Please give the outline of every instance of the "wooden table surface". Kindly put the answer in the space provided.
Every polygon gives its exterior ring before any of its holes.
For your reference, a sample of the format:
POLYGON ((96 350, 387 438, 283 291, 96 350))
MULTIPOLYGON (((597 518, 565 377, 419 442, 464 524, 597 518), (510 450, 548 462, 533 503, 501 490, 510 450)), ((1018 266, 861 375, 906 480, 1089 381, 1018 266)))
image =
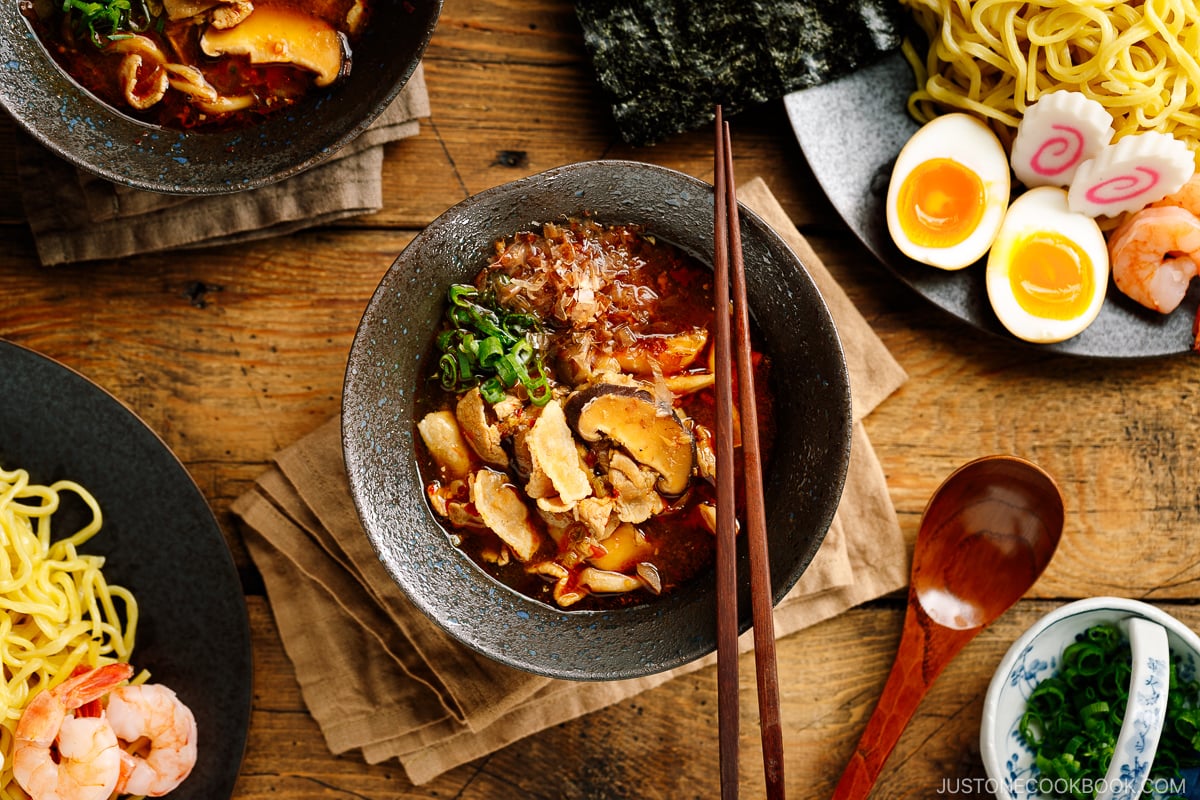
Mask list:
MULTIPOLYGON (((383 211, 343 223, 254 244, 53 268, 40 267, 15 189, 0 192, 0 335, 80 370, 139 414, 181 458, 211 503, 242 573, 253 634, 254 700, 248 747, 234 795, 239 800, 334 798, 593 799, 710 798, 717 795, 715 672, 711 668, 538 735, 414 788, 396 764, 367 766, 358 755, 331 756, 302 701, 261 586, 229 508, 278 451, 338 412, 344 364, 360 312, 396 254, 431 219, 462 198, 502 182, 568 162, 605 157, 640 159, 711 180, 711 137, 707 130, 638 150, 622 144, 595 84, 571 5, 561 0, 448 0, 424 62, 433 111, 418 137, 387 146, 383 211)), ((1033 459, 1058 478, 1067 499, 1067 528, 1055 559, 1029 596, 978 637, 940 677, 888 762, 873 797, 987 796, 977 742, 982 702, 990 674, 1011 642, 1038 616, 1069 599, 1105 594, 1147 599, 1200 628, 1200 564, 1194 539, 1200 526, 1199 358, 1190 355, 1142 361, 1094 361, 1037 351, 987 336, 937 312, 891 277, 850 234, 813 180, 778 100, 733 118, 738 180, 762 176, 911 378, 866 421, 906 537, 912 542, 924 503, 939 481, 959 464, 985 453, 1012 453, 1033 459)), ((904 598, 892 595, 779 642, 787 781, 792 797, 829 796, 877 698, 899 641, 904 598)), ((742 796, 762 797, 751 657, 742 660, 742 796)), ((14 187, 14 123, 0 119, 0 186, 14 187)))

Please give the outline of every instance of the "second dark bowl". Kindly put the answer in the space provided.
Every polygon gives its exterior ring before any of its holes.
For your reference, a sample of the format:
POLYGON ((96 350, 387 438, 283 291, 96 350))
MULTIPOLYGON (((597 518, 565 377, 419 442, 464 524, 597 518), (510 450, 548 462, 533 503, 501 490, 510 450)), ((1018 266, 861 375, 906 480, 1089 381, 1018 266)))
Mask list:
POLYGON ((0 103, 24 130, 52 152, 76 166, 114 182, 134 188, 168 194, 199 195, 229 194, 277 182, 323 162, 370 126, 406 84, 419 63, 439 17, 442 0, 378 0, 369 26, 354 49, 352 70, 347 78, 262 124, 226 133, 182 132, 140 122, 97 99, 67 75, 49 55, 14 1, 0 4, 0 103))

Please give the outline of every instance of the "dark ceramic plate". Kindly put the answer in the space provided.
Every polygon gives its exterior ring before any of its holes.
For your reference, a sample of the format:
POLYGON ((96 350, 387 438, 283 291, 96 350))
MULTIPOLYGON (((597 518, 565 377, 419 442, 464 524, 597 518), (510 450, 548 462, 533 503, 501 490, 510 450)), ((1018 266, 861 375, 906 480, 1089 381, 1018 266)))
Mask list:
POLYGON ((892 166, 901 148, 919 126, 906 114, 906 101, 915 84, 908 63, 897 53, 870 67, 833 82, 786 96, 785 105, 800 145, 813 172, 839 214, 873 254, 910 287, 938 307, 978 329, 1030 347, 1074 355, 1110 358, 1140 358, 1188 352, 1193 342, 1192 324, 1200 297, 1200 286, 1193 285, 1179 310, 1164 316, 1143 308, 1110 286, 1102 311, 1090 327, 1074 338, 1055 344, 1031 345, 1009 334, 996 317, 987 299, 982 262, 960 271, 948 272, 914 262, 899 252, 886 229, 885 199, 892 166))
POLYGON ((370 27, 354 48, 352 68, 347 79, 313 96, 283 116, 274 117, 263 124, 229 133, 186 133, 141 123, 99 101, 63 72, 45 50, 14 1, 0 3, 0 104, 41 144, 73 164, 119 184, 164 193, 195 195, 225 194, 258 187, 289 177, 324 161, 368 127, 406 84, 419 62, 440 14, 441 0, 378 0, 370 27))
MULTIPOLYGON (((199 758, 193 773, 170 797, 179 800, 218 800, 231 797, 245 748, 251 701, 251 655, 248 620, 241 586, 228 548, 207 503, 183 466, 150 429, 115 399, 76 372, 27 349, 0 340, 0 394, 12 401, 0 420, 0 466, 25 469, 38 484, 71 478, 94 494, 105 516, 101 531, 80 549, 106 557, 105 574, 109 581, 129 588, 138 599, 140 616, 133 666, 150 670, 153 681, 170 686, 195 713, 199 732, 199 758)), ((64 504, 53 520, 57 531, 87 519, 80 504, 64 504)))
MULTIPOLYGON (((408 245, 386 274, 364 313, 349 356, 343 399, 343 441, 351 489, 364 527, 387 570, 416 606, 461 642, 496 660, 536 673, 570 679, 616 679, 656 673, 690 661, 715 650, 715 606, 711 573, 698 577, 675 593, 637 607, 611 612, 563 611, 526 598, 492 579, 452 545, 428 508, 414 458, 417 388, 435 367, 427 357, 450 283, 468 281, 486 264, 492 242, 521 230, 540 229, 540 223, 592 214, 601 223, 637 223, 711 265, 713 229, 713 187, 673 170, 633 162, 609 161, 568 165, 480 193, 445 212, 408 245)), ((799 578, 823 539, 840 498, 849 453, 850 395, 842 348, 824 301, 796 256, 756 215, 742 210, 750 305, 772 356, 778 434, 765 480, 774 596, 778 601, 799 578)), ((740 627, 750 625, 748 590, 743 582, 740 627)))

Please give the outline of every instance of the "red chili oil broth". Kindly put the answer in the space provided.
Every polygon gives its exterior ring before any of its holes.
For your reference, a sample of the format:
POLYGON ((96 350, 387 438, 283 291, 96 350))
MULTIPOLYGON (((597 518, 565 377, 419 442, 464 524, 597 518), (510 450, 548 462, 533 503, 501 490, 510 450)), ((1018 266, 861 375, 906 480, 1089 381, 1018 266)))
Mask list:
MULTIPOLYGON (((145 110, 136 109, 127 102, 117 73, 124 55, 99 49, 86 33, 78 31, 57 4, 43 0, 19 0, 21 10, 48 53, 65 73, 98 99, 123 114, 144 123, 172 129, 219 133, 242 129, 258 124, 303 100, 315 87, 315 73, 289 64, 252 65, 247 55, 207 56, 198 47, 203 26, 189 22, 152 23, 150 28, 140 34, 153 41, 163 53, 175 55, 178 62, 199 68, 209 83, 223 96, 254 95, 258 103, 245 109, 223 113, 206 111, 189 103, 186 95, 176 89, 168 89, 162 100, 145 110)), ((302 4, 276 1, 275 5, 293 5, 302 10, 308 7, 302 4)))

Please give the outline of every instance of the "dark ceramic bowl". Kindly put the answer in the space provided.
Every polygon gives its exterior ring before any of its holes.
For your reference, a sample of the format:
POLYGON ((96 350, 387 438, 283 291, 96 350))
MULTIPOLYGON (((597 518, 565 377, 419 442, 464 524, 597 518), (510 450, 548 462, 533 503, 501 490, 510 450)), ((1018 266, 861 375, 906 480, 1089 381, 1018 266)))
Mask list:
MULTIPOLYGON (((0 468, 26 470, 32 483, 50 484, 63 478, 79 482, 95 497, 104 515, 101 529, 78 550, 103 557, 105 579, 130 590, 137 599, 139 612, 132 665, 149 671, 152 681, 171 687, 195 715, 201 739, 195 770, 170 796, 174 800, 230 800, 246 748, 252 701, 252 650, 245 598, 234 560, 208 502, 186 469, 158 435, 120 401, 81 374, 34 351, 0 339, 0 394, 6 397, 37 398, 35 402, 13 403, 0 418, 0 468)), ((92 515, 71 493, 64 493, 63 502, 49 520, 56 536, 80 529, 92 515)))
POLYGON ((189 195, 228 194, 276 182, 323 162, 368 127, 398 94, 416 69, 440 14, 441 0, 378 0, 369 28, 355 47, 349 77, 309 98, 291 110, 258 125, 228 133, 187 133, 139 122, 97 99, 68 76, 47 52, 14 1, 0 3, 0 103, 29 134, 54 153, 77 166, 119 184, 162 193, 189 195))
MULTIPOLYGON (((461 642, 498 661, 542 675, 583 680, 626 678, 656 673, 688 662, 714 651, 716 612, 712 570, 674 592, 639 606, 609 612, 560 610, 530 599, 496 582, 453 545, 427 505, 414 451, 417 392, 435 366, 426 358, 444 310, 446 286, 470 280, 487 262, 493 241, 543 223, 590 214, 602 224, 635 223, 712 265, 713 195, 712 186, 669 169, 634 162, 598 161, 569 165, 485 191, 446 211, 410 243, 387 272, 364 314, 350 353, 343 394, 343 444, 350 485, 364 528, 389 573, 417 607, 461 642)), ((823 299, 795 254, 756 215, 742 209, 749 303, 772 358, 777 435, 765 477, 772 584, 776 603, 794 585, 821 544, 841 496, 849 454, 851 414, 848 378, 840 341, 823 299)), ((741 629, 750 625, 748 584, 742 580, 741 629)), ((745 552, 741 552, 740 576, 746 577, 745 552)))

